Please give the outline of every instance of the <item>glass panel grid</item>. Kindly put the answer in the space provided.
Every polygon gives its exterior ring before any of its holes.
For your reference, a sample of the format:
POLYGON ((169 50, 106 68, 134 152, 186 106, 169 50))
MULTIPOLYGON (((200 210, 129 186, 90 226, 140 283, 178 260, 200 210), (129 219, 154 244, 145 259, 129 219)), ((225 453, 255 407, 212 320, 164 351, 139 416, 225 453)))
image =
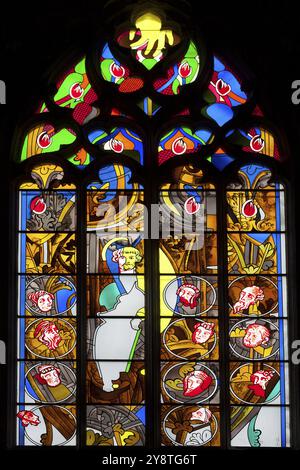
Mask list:
POLYGON ((288 308, 287 299, 285 211, 284 199, 285 195, 281 185, 268 183, 271 174, 264 168, 249 165, 240 169, 239 173, 244 186, 227 192, 228 279, 229 321, 229 357, 230 397, 231 409, 231 447, 285 447, 290 445, 289 430, 289 362, 287 342, 287 326, 288 308), (260 185, 267 187, 262 190, 260 185))
POLYGON ((18 288, 18 345, 17 349, 18 365, 17 379, 18 385, 16 419, 17 446, 76 446, 77 417, 77 366, 77 330, 76 227, 76 191, 41 190, 27 191, 21 190, 19 200, 19 237, 18 288))

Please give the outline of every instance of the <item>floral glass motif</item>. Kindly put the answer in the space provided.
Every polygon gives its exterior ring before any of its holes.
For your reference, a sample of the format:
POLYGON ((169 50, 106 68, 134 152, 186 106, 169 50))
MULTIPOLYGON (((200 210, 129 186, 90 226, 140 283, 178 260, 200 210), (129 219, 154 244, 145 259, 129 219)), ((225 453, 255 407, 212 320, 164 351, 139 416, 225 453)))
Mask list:
POLYGON ((76 64, 65 74, 62 77, 56 84, 57 91, 53 97, 53 101, 58 106, 72 110, 72 116, 75 121, 80 124, 86 123, 99 114, 99 109, 94 104, 98 97, 91 85, 86 70, 86 59, 84 58, 76 64))
POLYGON ((113 25, 98 43, 52 77, 48 94, 36 107, 36 113, 16 139, 17 156, 26 176, 18 189, 18 262, 17 355, 16 444, 20 446, 84 445, 91 446, 146 446, 152 403, 146 380, 149 372, 149 321, 157 325, 155 342, 160 348, 156 372, 160 390, 155 426, 162 446, 220 447, 224 442, 233 447, 290 447, 289 361, 287 342, 288 309, 287 292, 285 188, 274 176, 284 156, 280 135, 265 122, 264 114, 245 84, 242 73, 223 57, 214 55, 185 24, 184 18, 161 6, 137 2, 126 22, 113 25), (158 243, 147 240, 148 221, 146 207, 158 201, 161 207, 158 243), (77 422, 78 410, 79 365, 85 368, 85 379, 80 381, 86 396, 86 423, 77 422), (76 363, 81 354, 77 345, 78 314, 86 332, 85 363, 76 363), (222 412, 230 412, 230 430, 224 430, 222 412), (80 441, 82 425, 87 433, 85 442, 80 441), (239 115, 248 113, 248 120, 239 122, 239 115), (156 294, 148 287, 156 280, 156 294), (225 190, 218 185, 224 174, 225 190), (157 310, 149 310, 149 297, 157 310), (159 314, 159 322, 154 319, 155 311, 159 314))
POLYGON ((210 119, 217 123, 221 127, 231 120, 234 116, 235 112, 235 108, 244 104, 247 102, 247 96, 241 88, 241 83, 232 70, 227 66, 218 58, 214 56, 214 64, 212 76, 208 88, 204 94, 204 98, 208 105, 202 109, 202 113, 210 119))

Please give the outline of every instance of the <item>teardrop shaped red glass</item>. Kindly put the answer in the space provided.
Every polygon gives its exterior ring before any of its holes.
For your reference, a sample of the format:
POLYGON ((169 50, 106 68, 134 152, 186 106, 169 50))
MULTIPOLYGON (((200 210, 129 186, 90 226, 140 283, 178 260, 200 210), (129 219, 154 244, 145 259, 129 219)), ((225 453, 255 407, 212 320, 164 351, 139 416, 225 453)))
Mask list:
POLYGON ((242 212, 244 216, 248 217, 252 217, 256 215, 257 209, 252 200, 249 200, 245 202, 242 208, 242 212))

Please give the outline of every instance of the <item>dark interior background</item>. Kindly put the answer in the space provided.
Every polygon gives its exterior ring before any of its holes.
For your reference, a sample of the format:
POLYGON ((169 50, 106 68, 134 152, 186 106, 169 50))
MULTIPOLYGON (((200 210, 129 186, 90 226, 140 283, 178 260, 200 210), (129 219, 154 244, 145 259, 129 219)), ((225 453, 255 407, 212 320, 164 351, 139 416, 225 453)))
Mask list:
MULTIPOLYGON (((76 49, 83 50, 92 42, 104 19, 103 10, 103 2, 86 0, 78 5, 74 2, 14 3, 2 6, 0 26, 0 79, 6 82, 7 104, 0 106, 1 131, 0 138, 1 180, 1 225, 2 229, 1 272, 1 308, 0 312, 1 328, 0 338, 5 340, 8 325, 7 304, 10 288, 7 273, 9 262, 9 247, 8 224, 11 210, 8 199, 9 183, 12 176, 9 162, 13 132, 18 121, 25 116, 42 93, 45 74, 51 67, 52 63, 66 50, 76 49)), ((300 167, 300 105, 292 105, 291 96, 292 92, 291 85, 294 80, 300 79, 300 51, 299 18, 293 2, 264 0, 263 2, 234 2, 230 0, 220 2, 208 1, 191 1, 193 12, 201 34, 208 40, 211 48, 227 52, 240 61, 254 74, 257 95, 264 101, 266 113, 278 128, 283 130, 289 144, 290 173, 295 185, 295 212, 290 223, 296 234, 299 233, 299 225, 296 196, 298 192, 298 178, 300 167)), ((1 402, 0 420, 1 426, 0 439, 4 447, 6 430, 5 409, 6 365, 0 365, 1 402)), ((59 463, 77 458, 77 452, 73 451, 67 457, 64 452, 59 463)), ((22 453, 10 452, 10 458, 24 460, 22 453)), ((100 450, 89 462, 100 463, 100 450)), ((299 281, 299 273, 294 281, 295 289, 299 281)), ((60 451, 51 449, 51 456, 60 451)))

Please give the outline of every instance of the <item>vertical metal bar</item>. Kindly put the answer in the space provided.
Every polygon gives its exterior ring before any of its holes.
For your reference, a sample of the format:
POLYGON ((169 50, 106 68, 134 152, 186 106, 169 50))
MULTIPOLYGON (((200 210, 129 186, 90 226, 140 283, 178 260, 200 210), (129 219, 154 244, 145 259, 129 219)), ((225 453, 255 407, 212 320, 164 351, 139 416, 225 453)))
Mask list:
MULTIPOLYGON (((146 373, 145 380, 146 424, 146 447, 153 447, 153 440, 156 433, 155 429, 156 425, 153 410, 153 381, 154 365, 155 363, 153 358, 154 352, 152 341, 153 340, 154 304, 155 304, 152 293, 153 291, 153 259, 152 240, 149 238, 145 240, 145 319, 145 359, 146 373)), ((145 205, 148 211, 147 213, 148 233, 145 237, 149 237, 151 206, 151 195, 146 182, 145 189, 145 205)))
POLYGON ((147 177, 145 179, 145 204, 148 210, 148 239, 145 244, 146 267, 145 272, 146 328, 146 362, 147 366, 146 373, 146 391, 147 415, 146 429, 147 447, 155 448, 160 446, 160 429, 159 425, 160 415, 160 375, 159 371, 160 365, 159 344, 160 346, 159 329, 159 273, 158 252, 159 244, 158 240, 153 240, 151 232, 152 228, 151 214, 152 204, 157 202, 158 195, 157 182, 156 176, 158 171, 156 159, 157 150, 155 147, 153 132, 149 125, 147 139, 145 146, 145 168, 147 177))
POLYGON ((227 285, 228 283, 227 250, 227 225, 226 202, 226 184, 221 177, 217 183, 216 191, 217 205, 217 234, 218 238, 217 242, 218 270, 218 301, 219 323, 219 351, 220 357, 219 361, 220 373, 220 412, 221 448, 228 448, 230 441, 230 405, 229 382, 229 338, 228 334, 229 330, 228 293, 227 285))
POLYGON ((12 209, 10 216, 10 233, 11 235, 9 243, 12 260, 9 264, 9 268, 8 279, 9 277, 10 294, 8 298, 8 303, 9 321, 7 327, 7 388, 7 445, 10 449, 16 446, 16 416, 17 388, 19 385, 17 381, 17 348, 18 326, 17 312, 18 310, 18 271, 17 267, 18 257, 18 215, 19 211, 18 196, 18 190, 14 184, 10 191, 10 206, 12 209))
MULTIPOLYGON (((292 417, 299 417, 300 413, 299 396, 300 379, 299 378, 299 364, 293 362, 292 357, 294 351, 291 347, 294 340, 299 340, 299 333, 300 325, 299 318, 296 314, 297 310, 297 277, 294 247, 296 246, 296 234, 294 224, 291 222, 295 220, 295 192, 294 185, 288 184, 285 188, 284 197, 286 217, 286 251, 286 278, 288 306, 287 318, 288 332, 288 363, 289 369, 288 380, 288 384, 290 404, 290 446, 295 449, 300 449, 300 429, 299 420, 292 417)), ((299 354, 295 355, 298 359, 299 354)))
POLYGON ((77 189, 77 224, 76 228, 77 244, 77 320, 77 405, 77 423, 78 427, 77 432, 77 447, 83 448, 86 442, 86 283, 87 279, 86 272, 86 194, 85 187, 81 184, 77 189))
MULTIPOLYGON (((152 331, 152 355, 151 359, 152 363, 152 382, 151 386, 152 398, 151 402, 153 417, 153 447, 157 448, 161 445, 160 416, 160 411, 161 407, 160 400, 160 389, 161 385, 160 372, 160 282, 159 259, 159 240, 154 238, 151 242, 152 251, 151 256, 152 268, 150 296, 152 300, 152 323, 151 327, 152 331)), ((153 197, 152 202, 157 200, 158 191, 157 186, 152 193, 153 197)))

